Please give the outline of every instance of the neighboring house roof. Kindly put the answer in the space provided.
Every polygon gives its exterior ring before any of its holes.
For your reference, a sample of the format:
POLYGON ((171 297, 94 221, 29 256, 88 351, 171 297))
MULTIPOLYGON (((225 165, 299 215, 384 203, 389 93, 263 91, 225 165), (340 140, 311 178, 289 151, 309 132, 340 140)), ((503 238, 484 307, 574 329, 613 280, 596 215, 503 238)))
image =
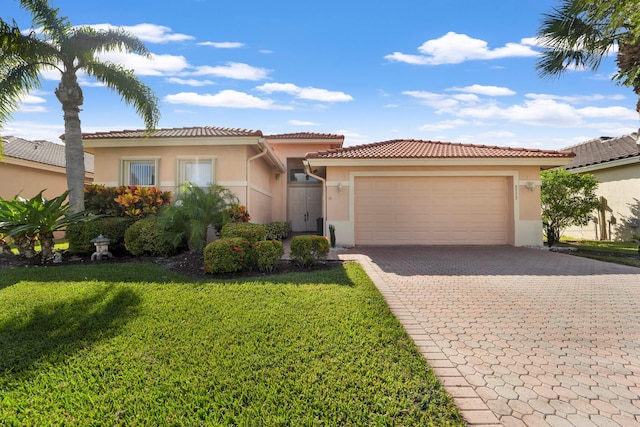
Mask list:
POLYGON ((594 139, 566 148, 566 150, 572 151, 577 155, 564 167, 569 170, 580 168, 591 167, 591 169, 599 169, 611 166, 611 162, 615 161, 618 163, 625 160, 640 161, 640 146, 637 141, 637 133, 630 134, 614 138, 608 137, 602 137, 594 139))
POLYGON ((234 128, 229 128, 205 126, 203 127, 194 127, 174 128, 158 129, 149 134, 146 130, 129 130, 89 133, 82 133, 83 140, 92 139, 104 139, 108 138, 113 139, 144 138, 144 137, 163 138, 190 137, 222 137, 245 136, 252 136, 263 137, 261 130, 253 130, 234 128))
POLYGON ((327 151, 307 153, 306 158, 327 159, 427 159, 450 158, 572 158, 575 154, 569 151, 542 150, 467 144, 418 140, 392 140, 376 143, 333 149, 327 151))
MULTIPOLYGON (((34 162, 40 164, 65 168, 66 163, 65 156, 65 146, 44 140, 40 140, 32 141, 12 136, 6 136, 2 138, 2 145, 3 155, 6 157, 34 162)), ((87 172, 93 173, 94 163, 93 154, 85 153, 85 168, 87 172)))
POLYGON ((268 139, 339 139, 344 140, 344 135, 330 134, 323 133, 303 132, 296 133, 290 133, 280 134, 266 135, 265 137, 268 139))

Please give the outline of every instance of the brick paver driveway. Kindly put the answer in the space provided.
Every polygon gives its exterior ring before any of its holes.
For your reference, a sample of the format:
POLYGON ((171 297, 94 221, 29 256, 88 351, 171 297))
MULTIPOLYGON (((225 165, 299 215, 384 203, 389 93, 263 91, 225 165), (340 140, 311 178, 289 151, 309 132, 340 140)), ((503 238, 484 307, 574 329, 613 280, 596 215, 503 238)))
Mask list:
POLYGON ((339 257, 360 261, 459 407, 468 425, 541 426, 640 426, 640 269, 595 261, 538 249, 502 247, 366 247, 345 252, 339 257))

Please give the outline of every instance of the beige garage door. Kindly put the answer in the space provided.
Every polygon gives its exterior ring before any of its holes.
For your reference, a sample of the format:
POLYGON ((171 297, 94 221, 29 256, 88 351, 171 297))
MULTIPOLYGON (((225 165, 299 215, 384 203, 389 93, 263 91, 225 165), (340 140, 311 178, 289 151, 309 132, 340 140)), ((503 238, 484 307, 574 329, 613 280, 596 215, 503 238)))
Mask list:
POLYGON ((511 210, 508 201, 508 183, 506 177, 417 177, 356 177, 355 182, 355 236, 356 244, 365 245, 409 245, 413 244, 430 245, 446 244, 461 245, 486 244, 491 245, 508 243, 511 210))

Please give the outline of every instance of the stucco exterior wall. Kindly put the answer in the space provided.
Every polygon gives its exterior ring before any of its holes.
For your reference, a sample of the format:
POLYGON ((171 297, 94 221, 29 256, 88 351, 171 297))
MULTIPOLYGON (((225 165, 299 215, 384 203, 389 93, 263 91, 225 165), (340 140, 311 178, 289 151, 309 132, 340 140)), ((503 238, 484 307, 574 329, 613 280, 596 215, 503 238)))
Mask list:
MULTIPOLYGON (((634 233, 640 235, 640 227, 632 227, 633 219, 640 220, 640 162, 601 170, 589 171, 600 181, 596 194, 605 198, 608 208, 605 214, 607 236, 610 240, 629 241, 634 233), (612 217, 616 219, 612 222, 612 217)), ((562 232, 564 237, 583 239, 602 239, 598 224, 591 220, 588 225, 582 227, 574 226, 562 232)))
MULTIPOLYGON (((272 167, 261 158, 256 158, 249 162, 249 191, 248 199, 246 204, 248 211, 252 218, 252 222, 263 224, 271 222, 273 217, 272 206, 273 194, 271 188, 272 180, 275 176, 275 172, 272 167)), ((250 159, 260 154, 252 149, 248 149, 247 158, 250 159)))

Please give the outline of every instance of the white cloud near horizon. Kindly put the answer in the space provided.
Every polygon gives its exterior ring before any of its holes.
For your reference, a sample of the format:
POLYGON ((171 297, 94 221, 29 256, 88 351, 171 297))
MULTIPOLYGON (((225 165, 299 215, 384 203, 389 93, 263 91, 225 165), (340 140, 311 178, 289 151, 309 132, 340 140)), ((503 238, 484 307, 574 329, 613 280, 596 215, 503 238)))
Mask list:
POLYGON ((208 41, 206 42, 201 42, 197 43, 197 45, 214 47, 214 48, 223 49, 229 49, 240 48, 245 46, 245 44, 241 42, 218 42, 208 41))
POLYGON ((269 94, 276 92, 283 92, 295 96, 296 98, 308 100, 327 102, 343 102, 352 101, 353 97, 341 91, 332 91, 311 87, 306 87, 302 88, 290 83, 267 83, 255 88, 259 91, 269 94))
POLYGON ((194 87, 198 87, 210 85, 215 85, 216 83, 210 80, 185 79, 177 77, 171 77, 166 79, 167 82, 172 83, 183 85, 186 85, 194 87))
POLYGON ((509 96, 514 95, 517 93, 510 89, 505 87, 491 86, 487 86, 476 84, 468 86, 462 87, 454 87, 446 90, 450 91, 454 91, 463 92, 481 95, 492 96, 509 96))
POLYGON ((189 63, 184 56, 180 56, 167 54, 151 54, 149 58, 137 54, 118 52, 104 52, 99 55, 101 60, 107 62, 111 62, 122 65, 126 69, 134 70, 137 75, 152 76, 159 76, 176 75, 189 67, 189 63))
POLYGON ((418 47, 419 54, 408 54, 400 52, 395 52, 384 57, 390 62, 400 62, 417 65, 431 65, 456 64, 471 60, 492 60, 513 57, 527 57, 538 56, 539 52, 532 48, 536 46, 534 38, 522 38, 519 43, 510 42, 501 47, 491 49, 486 41, 453 32, 449 32, 440 38, 429 40, 418 47))
POLYGON ((269 110, 291 110, 292 108, 288 106, 278 105, 271 100, 267 99, 262 99, 246 93, 233 90, 224 90, 214 94, 200 94, 193 92, 183 92, 175 94, 166 95, 163 101, 173 104, 181 104, 205 107, 247 108, 251 108, 269 110))
POLYGON ((314 122, 308 121, 299 120, 291 119, 293 120, 289 120, 289 124, 296 126, 316 126, 319 124, 314 122))

